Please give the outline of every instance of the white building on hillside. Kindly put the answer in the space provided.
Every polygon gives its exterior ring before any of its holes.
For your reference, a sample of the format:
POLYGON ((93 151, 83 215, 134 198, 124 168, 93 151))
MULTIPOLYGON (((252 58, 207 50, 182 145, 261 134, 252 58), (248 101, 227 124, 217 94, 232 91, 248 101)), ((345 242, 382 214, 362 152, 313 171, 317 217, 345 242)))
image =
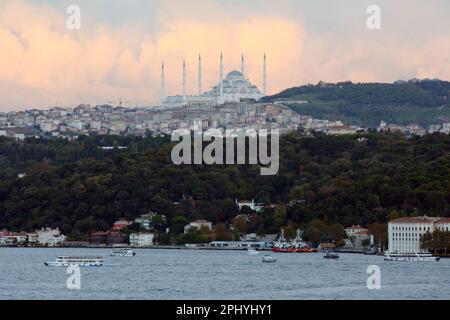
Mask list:
POLYGON ((184 233, 188 233, 191 229, 195 229, 199 230, 204 227, 205 227, 210 230, 212 230, 212 223, 205 220, 197 220, 190 223, 184 227, 184 233))
POLYGON ((136 247, 143 247, 155 245, 154 244, 155 233, 134 233, 130 235, 130 245, 136 247))
POLYGON ((360 234, 365 232, 366 234, 368 233, 368 229, 357 225, 358 226, 354 226, 346 228, 345 231, 347 235, 348 238, 350 238, 354 235, 356 234, 360 234))
POLYGON ((389 252, 394 253, 394 252, 405 253, 413 253, 422 251, 421 246, 421 237, 428 232, 432 233, 437 230, 450 231, 450 218, 429 217, 424 216, 422 217, 406 217, 393 220, 389 222, 388 226, 389 248, 389 252))
POLYGON ((236 198, 236 203, 239 207, 239 210, 243 210, 241 209, 246 206, 250 208, 253 211, 259 212, 263 210, 264 206, 260 203, 256 203, 254 199, 253 199, 250 201, 245 200, 241 201, 238 201, 236 198))

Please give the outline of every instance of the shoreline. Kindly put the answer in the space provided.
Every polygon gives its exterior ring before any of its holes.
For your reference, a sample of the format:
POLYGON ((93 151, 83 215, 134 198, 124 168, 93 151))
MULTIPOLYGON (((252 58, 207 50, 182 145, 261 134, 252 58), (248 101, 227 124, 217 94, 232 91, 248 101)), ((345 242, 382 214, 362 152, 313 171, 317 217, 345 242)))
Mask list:
MULTIPOLYGON (((110 250, 124 248, 138 249, 151 250, 201 250, 224 251, 247 251, 247 248, 213 247, 194 247, 170 245, 156 246, 135 247, 131 246, 98 246, 92 245, 94 246, 0 246, 0 250, 3 248, 31 249, 108 249, 110 250)), ((257 251, 272 251, 272 249, 257 249, 257 251)))
MULTIPOLYGON (((3 248, 30 249, 107 249, 111 250, 115 249, 126 248, 148 250, 193 250, 216 251, 247 251, 246 248, 214 247, 208 247, 202 246, 198 247, 194 247, 171 245, 139 247, 125 246, 97 246, 93 245, 85 246, 9 246, 1 245, 0 250, 3 248)), ((364 252, 354 251, 355 250, 341 251, 337 250, 336 252, 340 254, 356 254, 365 255, 364 252)), ((445 255, 437 255, 435 256, 444 259, 450 259, 450 254, 445 255)), ((264 252, 272 252, 271 247, 266 249, 256 249, 257 251, 264 252)), ((384 255, 376 254, 372 256, 382 256, 384 255)), ((316 253, 324 253, 320 251, 316 253)))

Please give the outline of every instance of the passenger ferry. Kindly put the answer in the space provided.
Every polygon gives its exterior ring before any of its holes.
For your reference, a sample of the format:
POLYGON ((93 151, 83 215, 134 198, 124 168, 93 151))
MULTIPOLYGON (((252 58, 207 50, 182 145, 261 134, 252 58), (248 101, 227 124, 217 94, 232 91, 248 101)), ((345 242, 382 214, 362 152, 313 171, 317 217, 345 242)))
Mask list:
POLYGON ((46 262, 44 263, 46 266, 53 267, 67 267, 71 266, 86 267, 95 267, 102 266, 103 264, 103 257, 91 256, 78 256, 80 257, 72 256, 58 256, 55 261, 46 262))
POLYGON ((121 248, 119 249, 114 250, 111 252, 111 256, 116 257, 132 257, 136 255, 136 252, 129 248, 121 248))
POLYGON ((411 261, 428 262, 432 262, 439 261, 441 257, 436 257, 432 255, 432 254, 428 252, 417 253, 394 253, 386 252, 384 256, 384 260, 387 261, 411 261))

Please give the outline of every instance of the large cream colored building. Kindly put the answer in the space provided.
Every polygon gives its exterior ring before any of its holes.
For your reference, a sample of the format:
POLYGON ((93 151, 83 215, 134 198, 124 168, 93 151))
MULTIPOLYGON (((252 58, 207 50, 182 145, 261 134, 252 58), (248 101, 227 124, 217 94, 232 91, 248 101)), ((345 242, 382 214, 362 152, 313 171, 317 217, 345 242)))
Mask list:
POLYGON ((401 253, 413 253, 422 251, 421 246, 421 237, 428 232, 431 233, 437 230, 446 231, 450 231, 450 218, 431 217, 423 216, 421 217, 406 217, 393 220, 389 222, 388 226, 389 248, 389 252, 394 253, 396 252, 401 253))

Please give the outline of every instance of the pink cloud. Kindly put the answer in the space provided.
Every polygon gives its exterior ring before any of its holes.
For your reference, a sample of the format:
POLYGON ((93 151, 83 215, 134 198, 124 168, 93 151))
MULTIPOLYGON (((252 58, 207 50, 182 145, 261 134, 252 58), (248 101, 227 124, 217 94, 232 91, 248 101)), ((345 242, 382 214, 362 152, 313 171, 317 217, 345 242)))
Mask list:
POLYGON ((268 57, 269 93, 275 93, 286 88, 311 82, 348 80, 357 81, 393 81, 403 77, 433 77, 450 78, 450 61, 445 69, 446 52, 450 52, 450 36, 437 36, 419 45, 411 41, 406 41, 400 46, 397 40, 389 37, 380 41, 371 41, 372 38, 347 41, 322 37, 306 30, 301 20, 292 20, 270 12, 244 14, 227 11, 213 1, 206 1, 200 10, 193 15, 184 1, 178 6, 168 5, 162 7, 157 20, 157 25, 150 34, 134 27, 115 27, 104 25, 84 27, 79 31, 66 30, 66 16, 51 7, 34 5, 20 0, 0 1, 0 80, 1 108, 41 106, 48 106, 57 102, 61 105, 75 105, 82 102, 103 103, 120 98, 145 104, 159 100, 161 60, 166 62, 167 94, 176 94, 181 92, 181 62, 186 59, 188 71, 188 91, 192 94, 197 93, 197 54, 202 53, 203 63, 204 91, 218 82, 219 54, 224 52, 226 72, 239 67, 241 53, 245 54, 247 75, 253 83, 262 87, 262 56, 265 51, 268 57), (205 19, 195 19, 199 15, 203 15, 205 19))

